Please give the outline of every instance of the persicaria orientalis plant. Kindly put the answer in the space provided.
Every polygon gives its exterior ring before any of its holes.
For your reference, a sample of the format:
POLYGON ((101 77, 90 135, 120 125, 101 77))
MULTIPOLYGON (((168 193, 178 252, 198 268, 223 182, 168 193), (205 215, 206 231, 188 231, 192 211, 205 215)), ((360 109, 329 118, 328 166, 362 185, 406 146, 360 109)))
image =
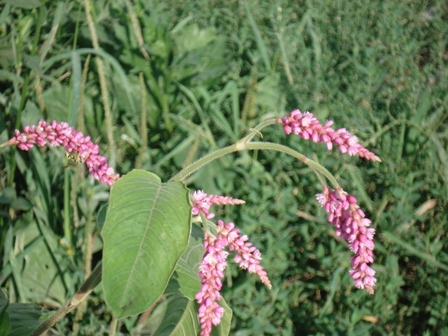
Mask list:
POLYGON ((271 288, 268 272, 261 265, 261 253, 233 222, 226 223, 220 219, 214 222, 215 214, 209 209, 214 205, 240 205, 246 202, 231 197, 208 194, 201 190, 189 192, 183 182, 187 177, 212 161, 230 153, 245 150, 275 150, 291 155, 312 168, 321 182, 323 190, 315 196, 328 215, 328 220, 353 253, 349 272, 356 287, 373 294, 376 281, 375 272, 372 268, 375 230, 359 206, 355 197, 343 190, 329 171, 316 162, 288 147, 274 143, 251 141, 267 125, 281 125, 286 134, 325 144, 328 150, 338 148, 341 153, 381 162, 380 158, 362 146, 356 137, 345 129, 334 129, 332 120, 322 124, 310 113, 293 110, 288 117, 264 121, 243 138, 234 144, 211 153, 182 170, 165 184, 156 175, 143 171, 133 171, 121 178, 109 165, 106 158, 100 155, 98 145, 66 123, 40 121, 37 125, 26 126, 23 131, 15 130, 14 137, 0 147, 15 145, 21 150, 28 151, 35 145, 40 146, 64 147, 70 158, 76 157, 87 165, 90 174, 97 180, 112 186, 105 224, 102 230, 104 249, 102 265, 96 267, 79 291, 58 311, 35 330, 34 335, 42 334, 86 298, 102 279, 106 302, 116 317, 134 315, 147 310, 165 296, 185 302, 184 310, 191 309, 195 299, 198 305, 196 321, 191 324, 200 326, 200 336, 210 335, 213 327, 219 325, 227 312, 222 303, 221 291, 229 252, 240 268, 258 276, 263 284, 271 288), (203 251, 197 260, 192 260, 190 247, 193 222, 201 226, 203 234, 203 251), (198 278, 192 282, 182 277, 183 271, 198 278), (171 281, 177 281, 181 289, 169 291, 171 281), (182 289, 184 281, 197 290, 182 289), (148 279, 141 282, 135 279, 148 279))

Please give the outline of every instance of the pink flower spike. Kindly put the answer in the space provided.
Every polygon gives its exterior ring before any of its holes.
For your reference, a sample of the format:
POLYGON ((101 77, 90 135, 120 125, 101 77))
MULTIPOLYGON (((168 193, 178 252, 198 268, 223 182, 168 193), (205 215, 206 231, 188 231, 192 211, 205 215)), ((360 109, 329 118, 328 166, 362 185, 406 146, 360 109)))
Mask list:
POLYGON ((309 112, 302 113, 298 110, 295 110, 290 113, 289 117, 276 119, 276 123, 283 124, 284 131, 288 135, 292 133, 299 135, 306 140, 311 139, 313 142, 326 143, 328 150, 331 150, 335 144, 343 154, 347 153, 351 156, 358 156, 369 160, 381 162, 380 158, 359 144, 357 137, 348 132, 344 127, 337 130, 331 128, 333 121, 328 121, 323 125, 309 112))
MULTIPOLYGON (((205 232, 204 246, 205 252, 199 270, 199 275, 201 279, 202 288, 196 295, 196 299, 200 305, 198 315, 201 325, 201 336, 210 336, 212 329, 212 325, 218 325, 224 313, 224 308, 220 307, 218 302, 221 298, 220 291, 222 287, 222 280, 224 277, 224 271, 227 265, 226 260, 228 256, 228 252, 224 250, 228 245, 231 251, 236 251, 235 260, 242 268, 246 269, 251 273, 256 273, 264 284, 271 288, 271 284, 264 269, 260 264, 261 254, 251 243, 247 242, 248 238, 240 235, 240 230, 236 228, 233 223, 225 223, 221 220, 219 220, 215 231, 219 234, 217 238, 208 232, 205 232)), ((191 197, 197 200, 203 199, 205 193, 198 191, 191 197)))
POLYGON ((364 289, 371 294, 375 293, 373 287, 376 284, 375 271, 367 265, 373 263, 373 253, 374 245, 373 238, 375 231, 373 228, 368 228, 371 221, 364 217, 364 213, 357 204, 357 200, 353 195, 349 195, 340 188, 335 190, 325 186, 322 194, 316 195, 316 199, 327 212, 330 223, 336 227, 336 234, 341 237, 347 242, 350 249, 355 255, 351 259, 352 268, 349 272, 353 279, 356 287, 364 289))
POLYGON ((205 231, 204 248, 206 250, 199 269, 199 274, 202 286, 200 292, 196 294, 196 298, 200 306, 198 315, 201 325, 201 336, 207 336, 211 334, 212 329, 212 325, 219 325, 224 312, 224 308, 220 307, 217 301, 221 300, 220 292, 222 285, 221 279, 224 278, 224 271, 227 265, 226 261, 228 254, 224 249, 228 244, 227 241, 220 236, 217 238, 205 231))
POLYGON ((246 202, 239 199, 235 199, 230 197, 211 195, 206 194, 203 190, 198 190, 193 192, 191 196, 191 201, 193 209, 192 210, 192 214, 196 216, 201 212, 203 212, 206 218, 209 219, 216 217, 214 213, 209 212, 209 208, 214 204, 223 205, 234 205, 243 204, 246 202))
POLYGON ((217 232, 225 238, 232 237, 232 241, 229 241, 229 249, 237 253, 234 259, 243 269, 248 269, 249 272, 257 274, 262 282, 270 289, 272 286, 266 272, 260 264, 261 254, 259 250, 252 246, 252 243, 248 242, 248 238, 247 235, 240 236, 240 230, 234 227, 234 223, 225 223, 219 219, 217 227, 217 232))
POLYGON ((24 131, 15 130, 13 138, 8 141, 8 144, 16 144, 19 149, 27 151, 36 144, 41 147, 45 146, 48 142, 52 147, 63 146, 68 153, 77 153, 86 164, 89 169, 89 173, 102 183, 112 184, 121 177, 113 171, 115 170, 108 165, 105 157, 98 155, 98 146, 91 141, 89 136, 85 136, 64 122, 59 123, 53 120, 49 125, 44 120, 40 120, 37 126, 28 126, 24 127, 24 131))

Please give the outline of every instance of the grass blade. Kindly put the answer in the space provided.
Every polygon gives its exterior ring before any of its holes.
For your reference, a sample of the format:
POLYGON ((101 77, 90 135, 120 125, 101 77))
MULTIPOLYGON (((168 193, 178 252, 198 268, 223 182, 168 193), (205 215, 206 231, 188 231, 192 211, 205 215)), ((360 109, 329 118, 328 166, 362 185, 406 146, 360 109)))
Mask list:
POLYGON ((446 265, 436 260, 434 256, 425 252, 421 251, 399 238, 393 233, 387 231, 382 233, 382 236, 396 244, 398 244, 410 254, 418 257, 423 260, 427 261, 430 264, 445 271, 448 271, 448 265, 446 265))

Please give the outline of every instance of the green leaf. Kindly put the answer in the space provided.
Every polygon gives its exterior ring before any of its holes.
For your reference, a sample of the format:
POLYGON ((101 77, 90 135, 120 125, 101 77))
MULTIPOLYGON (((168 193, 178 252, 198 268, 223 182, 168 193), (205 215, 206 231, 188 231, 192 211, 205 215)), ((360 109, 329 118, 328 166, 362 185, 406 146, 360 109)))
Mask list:
POLYGON ((103 228, 105 223, 107 210, 108 208, 108 203, 103 205, 102 205, 98 211, 97 216, 97 223, 101 231, 103 228))
POLYGON ((67 117, 67 102, 71 101, 71 96, 70 88, 66 86, 56 84, 49 87, 48 89, 44 91, 43 96, 45 103, 48 121, 49 120, 65 121, 67 117))
POLYGON ((197 304, 193 300, 180 296, 173 296, 169 301, 164 318, 156 331, 153 335, 156 336, 187 336, 198 335, 200 327, 197 315, 197 304))
POLYGON ((40 317, 45 312, 42 307, 33 304, 17 303, 13 303, 8 306, 7 311, 10 317, 11 327, 11 331, 9 336, 18 336, 31 335, 34 330, 41 324, 40 317))
MULTIPOLYGON (((101 50, 97 50, 90 48, 81 48, 76 51, 79 56, 87 54, 92 54, 100 56, 114 68, 120 78, 123 89, 125 91, 129 101, 129 105, 133 115, 137 117, 137 111, 132 95, 131 86, 127 76, 124 70, 118 61, 111 55, 101 50)), ((72 58, 72 52, 66 52, 50 58, 43 62, 42 66, 44 72, 50 68, 56 62, 70 58, 72 58)), ((65 101, 69 101, 68 97, 65 101)), ((63 87, 67 90, 69 88, 63 87)), ((65 113, 65 109, 62 111, 65 113)))
POLYGON ((42 0, 6 0, 2 1, 6 4, 9 4, 16 7, 27 9, 31 9, 39 7, 43 5, 44 4, 42 0))
POLYGON ((203 231, 198 226, 194 225, 192 227, 192 232, 187 249, 185 251, 179 260, 174 274, 171 279, 165 294, 179 292, 190 299, 194 300, 196 293, 200 292, 201 285, 199 275, 199 267, 204 254, 203 243, 203 231))
POLYGON ((71 126, 75 126, 78 118, 79 102, 80 102, 82 81, 81 76, 81 62, 80 58, 79 53, 75 51, 71 53, 72 76, 71 89, 71 97, 70 108, 68 111, 67 120, 71 126))
POLYGON ((211 42, 216 38, 216 33, 213 27, 201 30, 197 24, 193 24, 186 27, 179 32, 180 33, 173 36, 180 53, 187 52, 200 48, 205 46, 211 42))
POLYGON ((43 308, 33 304, 17 303, 9 304, 6 295, 0 290, 0 336, 20 336, 29 335, 41 324, 40 317, 45 312, 43 308))
POLYGON ((397 235, 391 232, 385 231, 382 234, 385 238, 402 247, 407 253, 407 254, 416 256, 421 259, 424 260, 430 264, 445 271, 448 271, 448 265, 437 260, 436 260, 435 256, 419 249, 410 244, 403 240, 397 237, 397 235))
POLYGON ((10 323, 9 316, 6 311, 2 311, 1 313, 0 311, 0 336, 7 336, 9 335, 11 331, 11 327, 10 323))
POLYGON ((9 303, 8 300, 3 292, 3 291, 0 290, 0 336, 6 336, 10 334, 11 328, 9 315, 6 311, 8 307, 9 303))
POLYGON ((140 313, 148 309, 163 293, 180 257, 186 248, 191 229, 191 207, 189 201, 188 189, 180 182, 161 183, 159 177, 151 173, 140 170, 134 170, 113 184, 111 191, 110 201, 102 234, 104 242, 103 261, 103 287, 106 301, 117 318, 140 313))
POLYGON ((223 316, 219 325, 212 328, 212 332, 211 335, 214 336, 225 336, 229 335, 231 326, 232 312, 231 308, 229 307, 223 298, 219 301, 219 305, 225 309, 223 316))
MULTIPOLYGON (((64 303, 67 292, 66 280, 69 278, 69 274, 67 262, 63 259, 65 252, 59 244, 57 236, 45 226, 41 226, 42 232, 40 231, 37 223, 31 221, 25 217, 24 221, 19 224, 17 229, 15 238, 23 243, 23 248, 10 255, 10 263, 15 278, 17 291, 15 294, 24 300, 28 300, 34 302, 44 302, 52 306, 58 306, 64 303), (64 280, 64 273, 66 277, 64 280)), ((40 215, 40 210, 35 211, 40 215)), ((10 292, 11 299, 13 297, 10 292)))
POLYGON ((5 294, 1 289, 0 292, 0 310, 2 310, 6 309, 5 307, 6 305, 6 308, 9 303, 9 301, 5 294))
POLYGON ((14 82, 18 84, 23 85, 24 80, 23 79, 23 78, 18 76, 15 74, 11 72, 1 69, 0 72, 0 80, 5 81, 9 81, 14 82))
POLYGON ((261 33, 251 12, 250 7, 247 1, 243 1, 244 8, 246 11, 248 21, 252 29, 256 39, 258 49, 264 62, 267 71, 269 71, 271 66, 270 67, 269 57, 266 45, 261 35, 261 33))
POLYGON ((23 197, 17 197, 11 204, 11 208, 22 211, 29 211, 31 208, 32 210, 32 204, 30 201, 23 197))
POLYGON ((11 187, 7 187, 0 191, 0 204, 11 204, 16 200, 17 196, 15 189, 11 187))

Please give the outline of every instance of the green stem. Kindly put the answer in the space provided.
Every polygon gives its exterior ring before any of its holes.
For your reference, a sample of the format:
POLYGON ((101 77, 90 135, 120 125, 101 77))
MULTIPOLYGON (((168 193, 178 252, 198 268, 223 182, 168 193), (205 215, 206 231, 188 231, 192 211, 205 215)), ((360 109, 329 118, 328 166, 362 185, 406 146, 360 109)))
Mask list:
MULTIPOLYGON (((320 175, 320 174, 324 176, 330 181, 334 188, 338 188, 339 184, 332 174, 324 167, 300 153, 286 146, 278 144, 265 142, 252 142, 246 143, 242 141, 251 135, 248 135, 247 137, 230 146, 218 150, 207 155, 180 171, 178 174, 171 178, 171 181, 181 181, 207 164, 225 155, 235 152, 245 150, 273 150, 282 152, 296 158, 307 165, 320 175)), ((325 185, 325 181, 319 177, 324 186, 325 185)))
POLYGON ((251 128, 251 132, 246 136, 237 142, 242 143, 247 143, 252 140, 253 137, 258 134, 259 135, 262 137, 261 130, 262 129, 267 126, 271 125, 276 124, 276 119, 270 119, 260 123, 259 125, 252 129, 251 128))
POLYGON ((188 166, 170 179, 172 181, 178 181, 182 180, 193 173, 199 169, 204 165, 216 159, 224 156, 233 152, 241 150, 237 148, 242 147, 252 139, 256 134, 261 134, 260 130, 269 125, 276 123, 276 119, 270 119, 260 123, 259 125, 252 129, 250 133, 238 141, 233 145, 217 150, 209 154, 188 166))
POLYGON ((114 336, 116 335, 116 331, 118 323, 118 319, 114 316, 113 317, 110 324, 109 336, 114 336))
POLYGON ((57 311, 48 319, 44 322, 33 332, 32 336, 37 336, 42 335, 50 328, 63 318, 66 315, 78 306, 82 302, 87 299, 87 298, 93 290, 101 281, 102 275, 102 271, 101 262, 97 264, 97 265, 88 278, 73 297, 70 299, 57 311))
POLYGON ((315 161, 308 158, 302 154, 286 146, 274 143, 253 142, 245 145, 247 150, 262 150, 264 149, 277 151, 285 153, 291 156, 296 158, 307 165, 311 168, 316 172, 326 177, 330 182, 334 188, 338 188, 339 184, 333 175, 324 167, 315 161))
POLYGON ((70 213, 70 177, 68 169, 65 169, 64 174, 64 219, 63 226, 64 236, 67 240, 68 245, 70 250, 73 246, 72 243, 72 234, 70 228, 70 222, 71 218, 70 213))
POLYGON ((209 231, 210 231, 208 225, 208 221, 203 212, 202 210, 200 213, 200 215, 201 219, 203 228, 204 230, 204 232, 209 231))
POLYGON ((234 152, 238 151, 236 144, 230 146, 219 149, 205 156, 193 163, 188 166, 182 170, 177 174, 170 179, 170 181, 183 181, 187 177, 193 173, 198 170, 203 166, 221 157, 234 152))

